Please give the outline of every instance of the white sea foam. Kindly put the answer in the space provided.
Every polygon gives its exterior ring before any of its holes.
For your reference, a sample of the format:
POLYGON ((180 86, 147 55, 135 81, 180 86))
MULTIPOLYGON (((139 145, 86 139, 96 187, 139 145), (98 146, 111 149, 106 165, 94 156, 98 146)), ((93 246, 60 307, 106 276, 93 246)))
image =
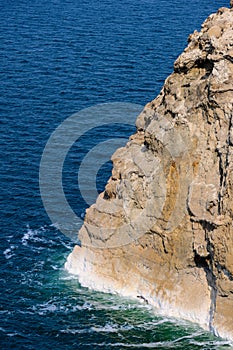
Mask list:
POLYGON ((42 236, 41 238, 41 234, 45 232, 46 230, 45 226, 44 228, 43 226, 38 229, 32 229, 28 226, 27 225, 27 230, 24 234, 21 240, 22 244, 25 246, 26 246, 30 243, 28 242, 46 242, 46 241, 42 236))
POLYGON ((8 337, 12 337, 20 335, 20 336, 23 334, 16 331, 10 332, 5 329, 6 328, 0 327, 0 331, 7 334, 8 337))
MULTIPOLYGON (((3 314, 9 314, 9 311, 7 310, 0 310, 0 315, 3 314)), ((1 330, 1 326, 0 328, 1 330)))
POLYGON ((64 329, 60 330, 60 333, 71 334, 75 335, 76 334, 81 334, 90 333, 90 330, 88 329, 74 329, 66 328, 68 329, 64 329))
POLYGON ((40 315, 45 315, 48 313, 58 313, 60 312, 64 314, 65 313, 72 313, 74 312, 93 309, 92 304, 88 302, 84 302, 83 305, 76 305, 68 304, 64 305, 62 300, 50 300, 46 302, 41 304, 34 305, 32 308, 33 311, 38 313, 40 315))
POLYGON ((136 328, 132 325, 127 325, 129 324, 121 325, 109 323, 106 323, 103 327, 99 326, 91 327, 90 330, 94 332, 101 333, 116 333, 124 331, 126 331, 136 328))
POLYGON ((69 275, 67 276, 62 276, 58 279, 61 280, 62 282, 62 280, 66 281, 73 280, 78 280, 78 276, 73 275, 69 275))
POLYGON ((60 244, 69 250, 73 248, 73 244, 74 243, 70 242, 67 243, 62 240, 61 239, 59 243, 62 243, 60 244))
POLYGON ((93 305, 96 310, 110 310, 121 311, 132 310, 139 309, 138 305, 124 304, 104 304, 93 302, 93 305))
POLYGON ((15 331, 16 332, 7 333, 7 336, 10 337, 20 336, 24 336, 24 334, 22 333, 17 332, 15 331))
POLYGON ((196 341, 192 338, 194 338, 201 335, 199 331, 194 333, 187 336, 180 337, 176 339, 169 341, 163 341, 143 343, 138 342, 136 343, 120 343, 122 342, 109 343, 105 342, 101 343, 93 343, 92 346, 100 347, 100 348, 104 347, 135 348, 141 349, 144 348, 149 348, 153 349, 158 348, 175 348, 177 347, 177 343, 181 342, 186 339, 190 340, 188 345, 196 345, 202 349, 214 346, 216 349, 218 348, 227 346, 227 349, 232 349, 232 347, 230 347, 231 343, 227 341, 222 340, 212 341, 196 341))
MULTIPOLYGON (((78 276, 79 282, 82 286, 98 291, 106 293, 118 294, 124 297, 129 298, 138 299, 138 295, 143 295, 142 290, 138 291, 135 285, 127 287, 119 288, 119 286, 114 280, 106 278, 100 277, 95 273, 93 273, 93 267, 91 263, 86 258, 86 250, 80 250, 78 255, 75 251, 75 254, 71 253, 68 257, 65 265, 65 269, 72 274, 78 276)), ((209 315, 199 313, 193 314, 193 312, 188 312, 182 309, 173 307, 165 300, 155 299, 151 297, 146 294, 146 298, 148 302, 152 307, 157 314, 162 316, 174 318, 191 322, 195 324, 199 324, 203 329, 208 330, 208 319, 209 315)), ((231 341, 231 335, 226 333, 225 334, 223 330, 219 335, 216 330, 215 334, 218 336, 231 341)))
POLYGON ((76 305, 72 307, 72 311, 75 312, 78 310, 80 311, 83 310, 92 310, 93 308, 92 304, 88 302, 86 302, 82 305, 76 305))
POLYGON ((107 323, 103 326, 95 326, 85 329, 73 329, 69 328, 61 330, 59 331, 62 333, 74 334, 93 333, 116 333, 126 331, 133 329, 134 329, 134 326, 130 325, 120 325, 111 323, 107 323))
POLYGON ((37 311, 39 315, 45 315, 46 313, 57 312, 59 308, 53 301, 50 300, 42 304, 38 304, 33 306, 32 309, 34 312, 37 311))
POLYGON ((227 347, 228 350, 233 349, 232 343, 230 341, 224 340, 220 340, 208 341, 204 342, 198 341, 194 339, 191 339, 190 342, 191 345, 195 345, 204 348, 215 346, 213 347, 223 347, 221 346, 227 347))
POLYGON ((5 250, 3 253, 6 259, 8 260, 12 258, 12 257, 16 255, 14 252, 15 249, 16 251, 17 247, 18 246, 10 245, 10 247, 6 249, 5 250))
MULTIPOLYGON (((123 343, 119 342, 113 343, 109 343, 105 342, 101 343, 92 343, 92 346, 101 347, 99 348, 106 347, 111 347, 130 348, 140 348, 138 349, 147 348, 151 348, 153 349, 161 347, 164 349, 165 347, 174 348, 176 347, 175 343, 172 341, 163 341, 165 342, 160 341, 159 342, 141 343, 123 343)), ((84 346, 86 345, 87 346, 90 344, 83 344, 84 346)))

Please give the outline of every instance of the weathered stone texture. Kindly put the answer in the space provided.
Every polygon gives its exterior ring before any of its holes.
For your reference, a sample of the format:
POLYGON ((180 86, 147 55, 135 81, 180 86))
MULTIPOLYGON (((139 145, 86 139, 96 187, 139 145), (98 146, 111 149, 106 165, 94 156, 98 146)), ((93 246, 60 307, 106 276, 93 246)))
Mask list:
POLYGON ((105 291, 112 291, 146 300, 164 313, 195 321, 219 335, 233 339, 233 140, 233 9, 221 8, 216 14, 212 14, 204 23, 200 32, 195 31, 189 38, 187 47, 174 63, 174 73, 167 78, 161 91, 157 98, 145 106, 136 123, 137 133, 133 135, 126 146, 115 153, 112 158, 114 166, 113 171, 105 190, 99 197, 96 203, 87 210, 85 222, 80 232, 82 247, 76 247, 68 259, 66 266, 71 272, 79 275, 81 283, 90 287, 105 291))

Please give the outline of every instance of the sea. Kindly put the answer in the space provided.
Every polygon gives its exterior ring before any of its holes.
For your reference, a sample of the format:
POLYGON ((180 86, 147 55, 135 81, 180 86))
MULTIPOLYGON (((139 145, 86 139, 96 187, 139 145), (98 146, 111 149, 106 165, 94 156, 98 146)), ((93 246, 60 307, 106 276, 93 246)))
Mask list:
MULTIPOLYGON (((173 70, 173 62, 186 46, 188 35, 195 30, 199 30, 206 17, 221 7, 230 5, 226 0, 195 0, 191 1, 159 0, 0 0, 0 129, 1 133, 0 230, 0 349, 55 350, 133 349, 231 349, 229 341, 216 337, 195 324, 163 316, 144 303, 112 294, 105 294, 82 287, 77 277, 70 274, 64 268, 67 257, 77 242, 62 230, 53 219, 41 195, 40 180, 40 164, 47 143, 53 133, 69 117, 82 111, 81 130, 89 119, 88 108, 105 105, 144 105, 156 97, 163 85, 165 79, 173 70)), ((134 129, 134 120, 128 121, 121 130, 108 126, 100 142, 100 129, 95 125, 98 115, 92 120, 94 126, 79 138, 79 145, 70 147, 63 163, 62 180, 65 197, 69 206, 82 223, 88 203, 83 198, 77 180, 81 162, 92 148, 111 137, 127 139, 134 129)), ((95 184, 98 192, 102 192, 111 172, 111 161, 104 160, 96 175, 95 184)), ((48 169, 48 178, 52 180, 48 169)))

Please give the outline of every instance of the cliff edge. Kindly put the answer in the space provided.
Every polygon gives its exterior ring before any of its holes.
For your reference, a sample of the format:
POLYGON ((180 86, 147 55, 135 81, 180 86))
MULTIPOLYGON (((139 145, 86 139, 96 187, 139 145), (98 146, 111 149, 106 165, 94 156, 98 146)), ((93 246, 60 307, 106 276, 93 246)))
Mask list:
POLYGON ((137 133, 132 136, 125 147, 117 150, 112 158, 113 170, 104 192, 98 198, 95 204, 87 210, 84 224, 79 233, 82 247, 76 246, 68 258, 66 267, 71 273, 78 274, 81 283, 86 286, 103 291, 114 292, 142 299, 155 306, 162 313, 196 322, 218 335, 233 340, 233 83, 233 9, 222 8, 215 14, 210 15, 203 24, 200 32, 196 31, 189 36, 187 47, 174 63, 174 71, 166 80, 158 97, 146 106, 136 120, 137 133))

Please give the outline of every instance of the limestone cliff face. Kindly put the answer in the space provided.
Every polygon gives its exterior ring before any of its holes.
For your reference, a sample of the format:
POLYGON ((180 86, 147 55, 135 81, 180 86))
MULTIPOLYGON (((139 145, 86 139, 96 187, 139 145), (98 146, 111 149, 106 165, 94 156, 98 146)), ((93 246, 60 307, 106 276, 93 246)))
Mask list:
POLYGON ((167 79, 162 90, 156 99, 146 105, 136 122, 137 132, 124 148, 118 150, 112 157, 114 168, 104 193, 100 195, 95 204, 87 210, 85 222, 79 234, 82 247, 77 246, 69 257, 66 266, 69 271, 78 275, 82 284, 99 290, 115 292, 146 300, 164 313, 197 322, 207 329, 214 331, 218 335, 233 339, 233 160, 233 9, 221 8, 217 13, 210 16, 204 23, 200 32, 195 31, 189 38, 189 45, 174 64, 174 72, 167 79))

